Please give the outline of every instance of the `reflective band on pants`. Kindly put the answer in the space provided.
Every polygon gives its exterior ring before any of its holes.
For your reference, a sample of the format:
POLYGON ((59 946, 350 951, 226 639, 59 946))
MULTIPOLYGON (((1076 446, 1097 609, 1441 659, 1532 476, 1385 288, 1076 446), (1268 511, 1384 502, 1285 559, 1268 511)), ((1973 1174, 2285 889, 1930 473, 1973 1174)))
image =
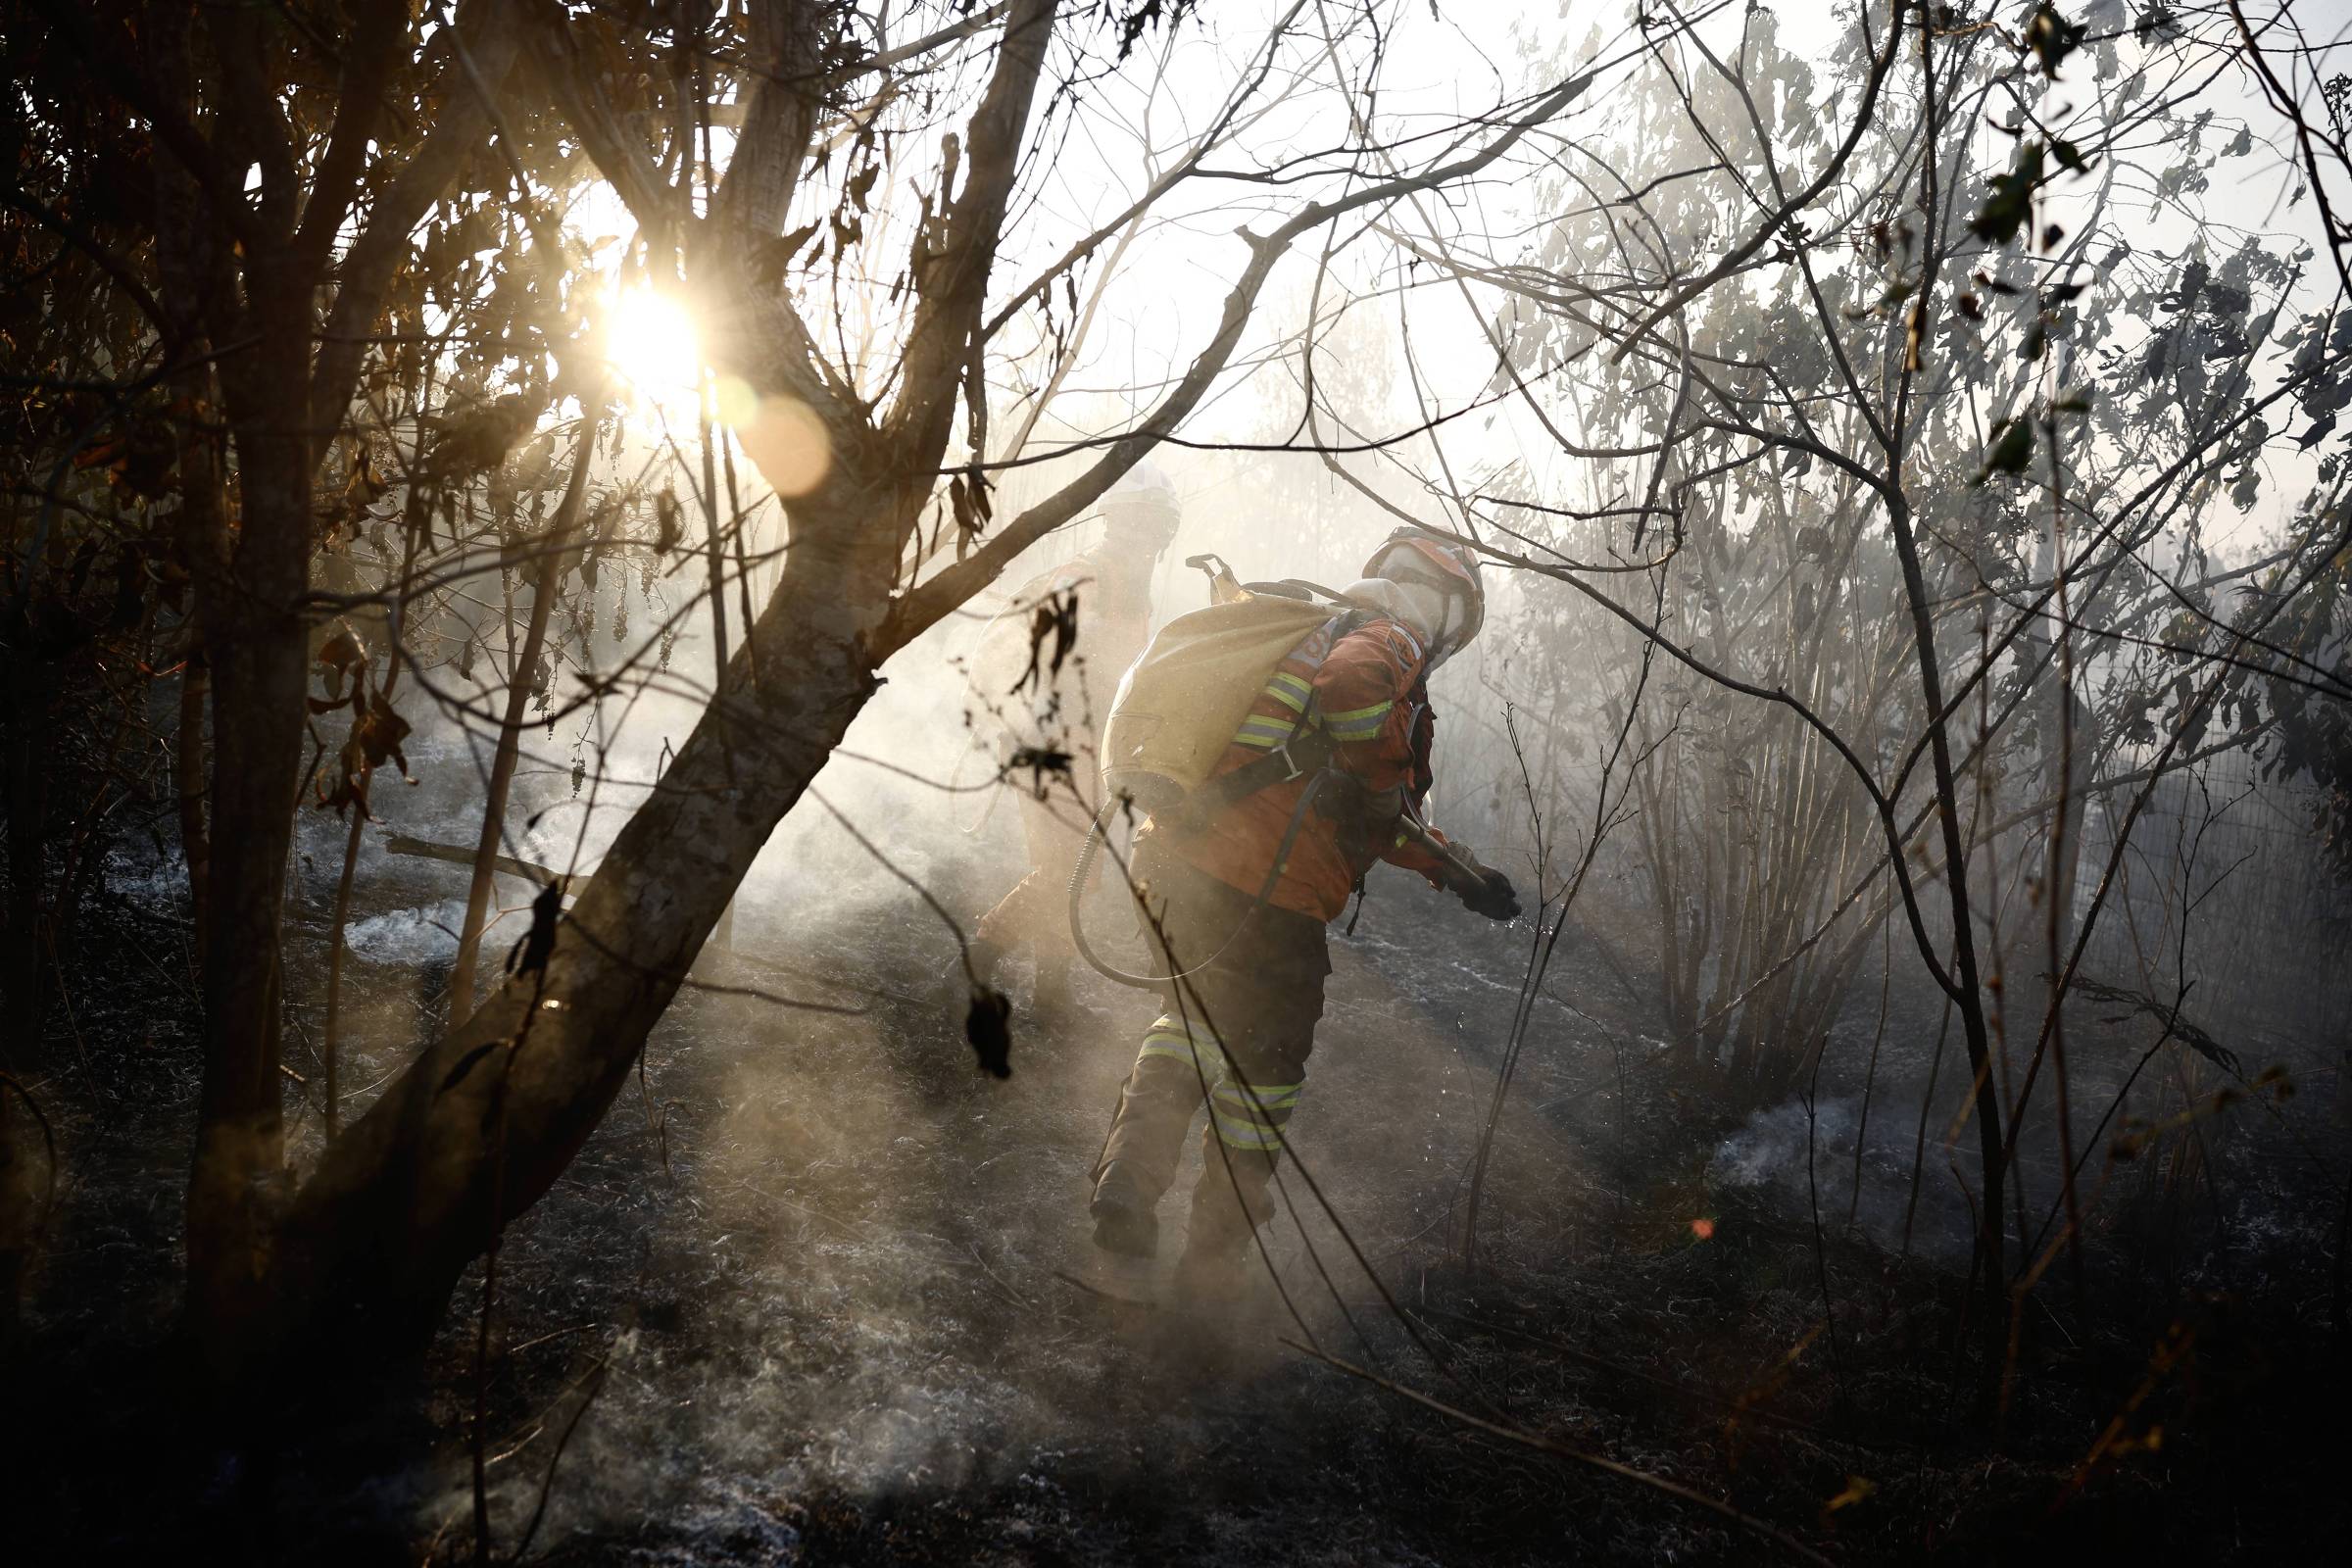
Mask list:
POLYGON ((1188 1032, 1186 1022, 1168 1014, 1163 1014, 1154 1020, 1139 1053, 1139 1061, 1154 1056, 1166 1056, 1192 1063, 1206 1077, 1222 1070, 1222 1052, 1217 1037, 1205 1025, 1196 1024, 1191 1026, 1197 1033, 1188 1032))
POLYGON ((1232 1148, 1262 1151, 1281 1148, 1281 1131, 1295 1110, 1304 1088, 1303 1083, 1281 1085, 1248 1085, 1226 1077, 1212 1091, 1211 1111, 1218 1138, 1232 1148))

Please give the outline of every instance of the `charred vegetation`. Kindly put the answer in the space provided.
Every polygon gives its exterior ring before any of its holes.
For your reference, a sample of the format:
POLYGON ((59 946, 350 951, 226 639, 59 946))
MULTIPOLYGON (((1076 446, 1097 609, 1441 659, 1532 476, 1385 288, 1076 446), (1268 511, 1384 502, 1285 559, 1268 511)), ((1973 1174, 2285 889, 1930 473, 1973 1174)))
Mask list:
POLYGON ((2299 4, 1534 8, 1506 30, 1407 4, 344 3, 261 9, 21 2, 7 13, 9 187, 0 196, 0 1358, 11 1557, 472 1562, 1936 1561, 2306 1556, 2346 1525, 2320 1421, 2344 1391, 2352 1214, 2352 94, 2337 19, 2299 4), (1237 746, 1299 802, 1221 963, 1276 965, 1292 1011, 1326 954, 1312 1064, 1242 1070, 1249 991, 1105 977, 1169 961, 1178 810, 1126 789, 1103 741, 1126 672, 1172 619, 1247 592, 1308 603, 1317 633, 1239 690, 1237 746), (1127 1266, 1089 1239, 1107 1126, 1154 1050, 1195 1065, 1209 1125, 1190 1162, 1262 1226, 1217 1293, 1176 1259, 1186 1202, 1160 1204, 1161 1255, 1127 1266), (1303 825, 1372 858, 1339 919, 1269 906, 1303 825), (1367 627, 1398 628, 1396 704, 1322 706, 1320 662, 1367 627), (1347 773, 1396 706, 1401 784, 1347 773), (1438 577, 1358 570, 1409 523, 1438 577))

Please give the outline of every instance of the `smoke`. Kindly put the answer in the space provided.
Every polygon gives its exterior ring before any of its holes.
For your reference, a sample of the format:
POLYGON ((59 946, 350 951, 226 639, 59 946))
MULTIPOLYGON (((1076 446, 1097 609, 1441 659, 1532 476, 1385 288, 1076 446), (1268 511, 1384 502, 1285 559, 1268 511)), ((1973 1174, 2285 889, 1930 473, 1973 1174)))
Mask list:
POLYGON ((345 931, 345 942, 352 955, 370 963, 392 965, 445 964, 456 957, 465 912, 465 900, 453 897, 428 905, 367 916, 351 922, 345 931))
MULTIPOLYGON (((494 1364, 540 1402, 493 1432, 492 1506, 506 1533, 535 1505, 554 1439, 595 1389, 563 1458, 539 1544, 660 1533, 643 1561, 789 1558, 804 1544, 797 1500, 835 1494, 859 1501, 1007 1486, 1050 1499, 1064 1464, 1150 1466, 1132 1447, 1141 1422, 1157 1444, 1186 1431, 1204 1369, 1168 1348, 1169 1321, 1106 1325, 1099 1305, 1055 1276, 1090 1268, 1084 1203, 1092 1162, 1154 1001, 1079 974, 1080 1011, 1041 1020, 1029 1004, 1030 960, 1016 956, 1000 978, 1016 1000, 1012 1080, 978 1079, 955 1002, 957 941, 925 895, 966 930, 1033 863, 1012 783, 994 782, 1011 748, 1069 738, 1068 719, 1104 714, 1121 669, 1084 636, 1057 679, 1017 695, 973 670, 981 638, 1026 629, 1011 587, 1098 541, 1102 524, 1089 519, 1038 545, 971 613, 952 616, 895 658, 840 750, 748 870, 732 909, 732 958, 714 955, 707 979, 868 1010, 847 1018, 687 987, 647 1048, 644 1068, 552 1196, 513 1227, 503 1247, 494 1364)), ((1386 1279, 1440 1247, 1491 1084, 1463 1019, 1509 998, 1449 973, 1396 973, 1396 949, 1343 953, 1271 1252, 1318 1335, 1370 1290, 1299 1170, 1310 1172, 1386 1279)), ((442 631, 413 627, 411 648, 427 666, 399 691, 414 785, 380 774, 355 869, 341 1021, 348 1121, 434 1028, 469 873, 464 864, 388 852, 394 835, 471 852, 504 691, 500 611, 458 608, 442 631), (470 675, 444 662, 459 633, 488 632, 470 675), (478 710, 461 718, 432 701, 427 682, 478 710)), ((501 849, 529 864, 591 873, 703 714, 716 654, 699 562, 675 552, 658 563, 616 553, 555 617, 545 707, 533 704, 501 849), (567 711, 582 686, 637 662, 600 704, 567 711)), ((1206 602, 1183 557, 1215 550, 1243 575, 1346 582, 1394 521, 1301 457, 1169 456, 1163 459, 1185 521, 1153 572, 1153 626, 1206 602)), ((324 941, 349 822, 310 809, 298 827, 296 1008, 315 1038, 324 941)), ((1580 1181, 1571 1141, 1527 1102, 1505 1117, 1522 1185, 1566 1189, 1580 1181)), ((416 1494, 422 1536, 470 1508, 467 1467, 446 1452, 416 1494)), ((532 884, 501 874, 482 967, 492 975, 526 918, 532 884)), ((1174 1252, 1199 1154, 1191 1154, 1161 1216, 1174 1252)), ((453 1325, 448 1375, 470 1377, 470 1310, 453 1325)), ((1081 808, 1056 790, 1061 832, 1079 831, 1081 808)), ((1397 878, 1383 902, 1433 898, 1397 878)), ((1106 897, 1102 929, 1125 923, 1106 897)), ((730 590, 730 638, 745 635, 730 590)))
POLYGON ((1932 1131, 1915 1212, 1911 1203, 1915 1097, 1897 1093, 1876 1101, 1860 1153, 1860 1201, 1855 1201, 1855 1143, 1862 1130, 1860 1097, 1822 1097, 1810 1112, 1799 1098, 1754 1112, 1742 1127, 1722 1141, 1708 1163, 1707 1180, 1717 1191, 1749 1195, 1794 1224, 1810 1224, 1816 1208, 1825 1230, 1841 1231, 1850 1223, 1876 1247, 1890 1253, 1903 1250, 1907 1224, 1911 1254, 1965 1267, 1970 1254, 1970 1219, 1966 1200, 1952 1183, 1932 1131))

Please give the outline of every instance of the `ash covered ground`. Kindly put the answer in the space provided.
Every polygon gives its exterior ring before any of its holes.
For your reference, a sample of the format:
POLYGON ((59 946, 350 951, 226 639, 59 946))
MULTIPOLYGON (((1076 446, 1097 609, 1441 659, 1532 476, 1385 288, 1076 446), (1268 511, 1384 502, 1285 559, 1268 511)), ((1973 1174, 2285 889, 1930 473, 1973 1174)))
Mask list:
MULTIPOLYGON (((2144 1225, 2095 1236, 2080 1277, 2034 1298, 1998 1442, 1989 1444, 1956 1342, 1969 1266, 1968 1215, 1936 1126, 1915 1200, 1910 1182, 1935 1006, 1896 986, 1857 1160, 1876 989, 1838 1026, 1812 1096, 1735 1115, 1705 1084, 1666 1069, 1642 984, 1572 930, 1548 978, 1496 1142, 1472 1268, 1460 1256, 1467 1176, 1526 963, 1530 930, 1475 922, 1407 876, 1381 872, 1355 933, 1335 936, 1331 996, 1263 1278, 1239 1324, 1224 1327, 1094 1295, 1082 1200, 1115 1093, 1153 1003, 1087 977, 1092 1016, 1016 1021, 1011 1080, 987 1079, 929 987, 952 945, 905 889, 822 901, 822 880, 769 879, 659 1028, 632 1084, 559 1187, 506 1234, 483 1358, 481 1270, 469 1274, 425 1363, 387 1365, 362 1342, 300 1376, 317 1394, 244 1455, 207 1445, 167 1377, 183 1166, 197 1087, 188 958, 167 864, 120 856, 70 994, 83 1082, 58 1134, 72 1175, 36 1297, 40 1352, 17 1383, 18 1561, 147 1560, 203 1546, 249 1560, 412 1563, 471 1557, 475 1400, 496 1543, 547 1564, 1797 1561, 1788 1546, 1654 1488, 1500 1438, 1313 1357, 1309 1346, 1434 1400, 1721 1500, 1838 1561, 2031 1561, 2057 1549, 2267 1562, 2342 1527, 2345 1509, 2304 1423, 2343 1376, 2330 1311, 2340 1202, 2286 1141, 2214 1136, 2219 1181, 2155 1243, 2144 1225), (795 1009, 752 992, 861 1008, 852 1015, 795 1009)), ((402 1064, 437 1016, 462 869, 369 850, 355 909, 346 1082, 362 1093, 402 1064)), ((292 981, 299 1071, 312 1075, 339 831, 325 818, 307 833, 292 981)), ((2086 1020, 2076 1050, 2087 1082, 2119 1079, 2148 1042, 2086 1020)), ((923 868, 967 912, 1008 872, 1003 855, 923 868)), ((2287 1104, 2298 1140, 2338 1137, 2313 1106, 2287 1104)), ((2038 1203, 2055 1192, 2047 1157, 2027 1176, 2038 1203)))

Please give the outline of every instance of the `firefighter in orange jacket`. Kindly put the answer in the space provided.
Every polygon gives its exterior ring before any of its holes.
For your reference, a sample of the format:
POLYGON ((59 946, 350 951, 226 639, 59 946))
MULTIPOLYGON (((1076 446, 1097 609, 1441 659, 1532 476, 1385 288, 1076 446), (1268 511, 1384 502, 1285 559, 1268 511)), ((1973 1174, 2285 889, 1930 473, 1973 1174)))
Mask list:
POLYGON ((1096 1247, 1113 1254, 1148 1258, 1157 1251, 1156 1204, 1175 1178, 1189 1125, 1205 1099, 1209 1114, 1178 1288, 1200 1295, 1230 1288, 1255 1231, 1273 1212, 1266 1191, 1302 1092, 1329 965, 1326 932, 1376 858, 1399 864, 1458 893, 1473 911, 1503 921, 1520 912, 1509 879, 1449 848, 1479 873, 1473 882, 1408 834, 1432 782, 1428 673, 1477 634, 1484 608, 1475 553, 1409 526, 1391 535, 1344 597, 1355 608, 1312 632, 1275 668, 1210 780, 1258 764, 1272 753, 1324 759, 1323 765, 1244 794, 1196 828, 1146 825, 1135 858, 1162 960, 1164 1009, 1146 1035, 1097 1169, 1091 1209, 1096 1247), (1258 895, 1279 858, 1282 867, 1261 908, 1258 895))

